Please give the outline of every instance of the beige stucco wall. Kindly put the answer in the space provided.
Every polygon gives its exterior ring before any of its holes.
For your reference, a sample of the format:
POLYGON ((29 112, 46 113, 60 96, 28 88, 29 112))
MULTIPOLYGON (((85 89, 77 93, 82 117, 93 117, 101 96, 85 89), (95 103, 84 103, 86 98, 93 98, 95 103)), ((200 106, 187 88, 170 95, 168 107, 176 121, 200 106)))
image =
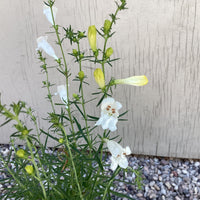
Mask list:
MULTIPOLYGON (((120 19, 115 27, 116 33, 108 45, 113 47, 115 57, 121 57, 120 61, 115 63, 113 67, 108 69, 107 77, 125 78, 131 75, 146 75, 150 83, 144 87, 119 86, 114 93, 114 97, 123 104, 122 112, 129 108, 128 118, 130 122, 119 123, 117 132, 122 136, 124 145, 130 145, 133 153, 164 156, 200 158, 200 114, 199 88, 200 82, 199 64, 200 58, 199 53, 200 23, 200 2, 196 0, 187 1, 183 0, 176 1, 166 0, 128 0, 128 10, 119 14, 120 19)), ((43 1, 39 0, 18 0, 12 1, 2 0, 0 8, 1 17, 0 46, 0 90, 3 103, 9 103, 18 99, 26 101, 34 109, 39 119, 46 116, 46 112, 50 106, 45 100, 46 90, 41 88, 41 83, 44 77, 40 70, 39 64, 36 53, 36 38, 51 30, 47 21, 42 13, 43 1)), ((115 8, 114 1, 100 0, 57 0, 56 5, 59 9, 56 20, 60 25, 65 26, 71 24, 74 29, 87 30, 89 25, 94 24, 100 28, 110 12, 114 12, 115 8)), ((1 136, 0 143, 8 143, 11 127, 1 127, 0 132, 1 136)), ((96 66, 85 65, 84 70, 89 77, 89 82, 94 83, 92 75, 96 66)), ((50 76, 53 83, 63 84, 61 76, 55 76, 55 71, 51 70, 50 76)), ((49 40, 59 54, 59 50, 56 45, 54 35, 49 34, 49 40)), ((88 46, 87 39, 81 48, 87 52, 88 46)), ((99 110, 89 109, 90 113, 99 115, 99 110)), ((74 61, 69 56, 68 63, 71 67, 74 61)), ((39 120, 40 126, 45 127, 44 120, 39 120)), ((70 51, 70 46, 65 43, 65 50, 70 51)), ((47 62, 53 66, 53 59, 49 58, 47 62)), ((72 73, 76 73, 78 69, 73 66, 72 73)), ((73 94, 74 87, 73 83, 70 87, 73 94)), ((52 92, 57 91, 54 86, 52 92)), ((56 102, 60 100, 55 97, 56 102)))

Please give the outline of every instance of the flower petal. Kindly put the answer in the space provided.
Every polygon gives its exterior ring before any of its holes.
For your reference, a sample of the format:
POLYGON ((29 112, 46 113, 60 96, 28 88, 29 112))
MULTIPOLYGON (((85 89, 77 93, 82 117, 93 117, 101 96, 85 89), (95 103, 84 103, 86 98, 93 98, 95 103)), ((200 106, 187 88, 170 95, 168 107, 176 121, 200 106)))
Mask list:
POLYGON ((109 128, 109 124, 112 119, 111 120, 111 116, 110 118, 106 113, 104 116, 104 121, 102 121, 102 127, 104 130, 109 128))
POLYGON ((120 167, 126 169, 128 166, 128 161, 126 157, 125 156, 121 156, 116 159, 118 159, 118 163, 120 167))
MULTIPOLYGON (((53 21, 50 7, 46 5, 44 5, 43 9, 43 13, 51 24, 53 25, 53 21)), ((54 19, 56 18, 56 14, 58 9, 54 6, 52 8, 54 19)))
POLYGON ((115 104, 116 109, 118 110, 122 108, 122 104, 120 102, 116 101, 115 104))
POLYGON ((108 123, 108 129, 113 132, 117 130, 116 124, 117 124, 118 119, 111 116, 108 123))
POLYGON ((123 150, 125 150, 125 154, 128 155, 132 154, 131 153, 130 147, 128 146, 123 150))
POLYGON ((54 57, 57 61, 58 59, 58 58, 55 54, 55 52, 51 45, 47 42, 48 37, 46 36, 42 36, 38 38, 37 37, 37 42, 38 46, 37 50, 40 49, 41 49, 47 53, 48 55, 54 57))
POLYGON ((120 145, 116 142, 112 140, 108 140, 107 142, 107 146, 109 150, 112 155, 112 156, 116 157, 122 154, 123 153, 123 149, 121 145, 120 145))
POLYGON ((118 165, 117 159, 112 156, 111 156, 110 160, 111 158, 111 164, 110 168, 113 172, 114 171, 117 169, 118 165))
POLYGON ((114 98, 108 97, 104 99, 103 99, 101 107, 102 110, 106 108, 109 104, 113 104, 115 102, 114 98))
POLYGON ((61 85, 57 86, 57 91, 61 99, 64 104, 67 104, 67 101, 68 97, 67 99, 66 85, 61 85))

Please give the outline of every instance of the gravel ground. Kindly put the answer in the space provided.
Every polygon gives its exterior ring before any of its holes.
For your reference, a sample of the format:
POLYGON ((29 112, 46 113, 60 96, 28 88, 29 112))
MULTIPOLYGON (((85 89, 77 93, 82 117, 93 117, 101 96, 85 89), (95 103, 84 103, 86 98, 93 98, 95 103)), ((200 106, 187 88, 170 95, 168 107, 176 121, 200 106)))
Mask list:
MULTIPOLYGON (((142 156, 129 156, 129 166, 135 169, 142 166, 143 185, 144 185, 142 190, 138 190, 137 186, 131 185, 127 185, 123 183, 116 183, 116 188, 113 189, 128 195, 136 200, 187 200, 200 200, 200 161, 195 160, 179 159, 170 159, 154 157, 142 156)), ((0 145, 0 151, 5 157, 8 153, 10 148, 9 145, 0 145)), ((135 174, 127 173, 125 181, 129 182, 133 182, 135 178, 135 174)), ((0 194, 2 194, 6 187, 11 187, 6 183, 4 184, 0 184, 0 194)), ((0 179, 3 179, 6 175, 4 171, 0 171, 0 179)), ((113 200, 126 200, 126 198, 118 198, 113 196, 113 200)), ((119 174, 117 178, 122 179, 123 174, 119 174)), ((108 159, 108 164, 111 161, 108 159)))

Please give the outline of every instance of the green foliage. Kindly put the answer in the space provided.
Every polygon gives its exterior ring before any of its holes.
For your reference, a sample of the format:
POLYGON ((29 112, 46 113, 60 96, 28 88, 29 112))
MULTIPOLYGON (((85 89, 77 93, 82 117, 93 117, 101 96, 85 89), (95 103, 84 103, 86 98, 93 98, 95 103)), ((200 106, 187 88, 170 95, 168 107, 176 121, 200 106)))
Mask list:
MULTIPOLYGON (((106 130, 102 133, 96 134, 94 123, 100 118, 87 113, 86 105, 94 101, 99 106, 106 97, 112 96, 113 78, 107 83, 105 87, 97 92, 93 92, 94 98, 90 99, 84 95, 85 86, 88 85, 87 78, 82 69, 82 62, 89 61, 101 66, 104 75, 105 77, 105 65, 112 66, 111 63, 119 59, 111 59, 113 51, 112 48, 106 48, 108 39, 113 36, 112 29, 113 23, 116 23, 117 13, 122 10, 126 9, 126 0, 120 0, 120 3, 116 3, 117 6, 115 14, 110 14, 111 20, 105 20, 104 26, 96 32, 104 39, 103 49, 99 48, 93 55, 86 55, 81 49, 80 43, 86 36, 84 31, 74 31, 71 26, 64 28, 65 36, 61 39, 61 35, 59 32, 60 26, 56 25, 53 16, 53 8, 55 1, 49 0, 45 4, 50 8, 52 15, 54 32, 57 38, 56 42, 61 51, 61 58, 55 59, 57 72, 65 77, 66 91, 66 99, 62 99, 62 104, 55 103, 51 92, 51 88, 54 84, 50 84, 48 72, 56 67, 47 67, 46 59, 43 55, 42 51, 38 50, 38 58, 41 63, 41 71, 45 74, 46 78, 43 82, 43 87, 47 89, 47 99, 50 103, 52 110, 47 113, 48 115, 45 120, 50 124, 47 130, 42 129, 39 125, 33 109, 27 106, 26 102, 20 101, 9 106, 3 105, 0 101, 0 114, 5 117, 5 121, 1 126, 11 122, 15 131, 11 136, 11 144, 15 154, 15 159, 11 159, 11 151, 7 158, 0 157, 3 167, 7 169, 8 177, 0 182, 14 183, 11 188, 7 188, 5 193, 0 199, 8 199, 12 198, 16 199, 45 200, 76 200, 111 199, 112 195, 131 199, 128 195, 119 193, 110 188, 115 186, 114 181, 125 181, 116 179, 117 174, 122 170, 127 171, 133 171, 136 175, 136 184, 141 187, 141 175, 139 170, 123 169, 119 167, 113 172, 106 170, 109 166, 106 163, 104 138, 112 140, 118 138, 116 134, 112 136, 110 130, 106 130), (69 40, 70 44, 77 46, 68 54, 74 57, 79 66, 79 72, 72 81, 79 81, 79 93, 69 93, 69 82, 72 75, 68 67, 62 45, 64 40, 69 40), (23 140, 25 147, 24 151, 14 145, 15 139, 23 140), (47 145, 50 139, 56 143, 50 154, 47 150, 47 145), (29 129, 24 121, 24 118, 33 124, 29 129), (41 136, 46 140, 41 143, 41 136)), ((123 112, 119 117, 123 116, 128 112, 123 112)))

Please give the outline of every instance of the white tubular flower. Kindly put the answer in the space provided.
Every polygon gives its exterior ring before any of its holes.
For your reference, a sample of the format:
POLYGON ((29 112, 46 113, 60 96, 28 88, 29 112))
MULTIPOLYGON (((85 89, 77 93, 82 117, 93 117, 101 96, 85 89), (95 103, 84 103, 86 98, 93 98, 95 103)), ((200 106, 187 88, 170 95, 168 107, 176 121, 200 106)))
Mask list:
POLYGON ((120 103, 116 101, 112 98, 111 97, 107 97, 102 101, 101 110, 101 116, 99 120, 97 121, 95 125, 101 125, 103 129, 109 129, 111 131, 115 131, 117 129, 116 124, 118 121, 119 112, 117 111, 122 107, 121 103, 120 103))
MULTIPOLYGON (((61 85, 57 86, 57 92, 59 95, 63 103, 67 105, 67 97, 66 85, 61 85)), ((65 107, 68 108, 67 106, 65 107)))
POLYGON ((128 167, 128 161, 126 157, 126 155, 130 155, 131 153, 131 151, 129 147, 124 148, 116 142, 111 140, 108 140, 106 139, 107 146, 112 156, 111 157, 111 167, 110 165, 111 170, 115 171, 117 169, 118 165, 122 168, 125 169, 128 167))
MULTIPOLYGON (((51 24, 53 25, 53 21, 50 7, 46 5, 44 5, 43 9, 43 13, 51 24)), ((55 21, 57 10, 58 10, 54 5, 52 8, 54 19, 55 21)))
POLYGON ((47 42, 48 36, 42 36, 38 38, 37 39, 38 48, 36 50, 42 49, 44 51, 50 56, 51 56, 55 59, 58 60, 58 58, 55 54, 55 52, 51 45, 47 42))

